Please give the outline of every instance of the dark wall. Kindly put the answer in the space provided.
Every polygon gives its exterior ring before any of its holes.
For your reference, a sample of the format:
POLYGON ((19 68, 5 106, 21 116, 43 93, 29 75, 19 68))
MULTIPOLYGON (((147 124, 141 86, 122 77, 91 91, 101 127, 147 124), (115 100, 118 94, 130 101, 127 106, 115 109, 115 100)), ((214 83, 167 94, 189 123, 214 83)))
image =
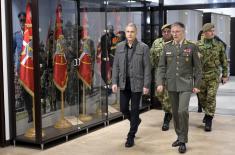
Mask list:
POLYGON ((232 18, 231 19, 231 36, 230 43, 231 47, 230 54, 230 75, 233 75, 234 77, 235 73, 235 17, 234 17, 232 18))

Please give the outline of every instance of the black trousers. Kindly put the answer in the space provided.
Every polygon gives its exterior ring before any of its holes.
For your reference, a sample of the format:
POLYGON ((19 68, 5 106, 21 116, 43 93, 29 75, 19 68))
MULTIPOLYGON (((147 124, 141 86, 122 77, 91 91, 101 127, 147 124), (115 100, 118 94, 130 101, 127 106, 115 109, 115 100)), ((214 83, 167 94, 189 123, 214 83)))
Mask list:
POLYGON ((139 92, 132 92, 131 89, 126 89, 124 90, 120 90, 120 109, 123 114, 130 122, 130 129, 128 135, 129 138, 134 138, 136 133, 137 132, 140 119, 139 116, 139 109, 141 94, 143 93, 139 92), (131 110, 129 110, 129 102, 131 99, 131 110))

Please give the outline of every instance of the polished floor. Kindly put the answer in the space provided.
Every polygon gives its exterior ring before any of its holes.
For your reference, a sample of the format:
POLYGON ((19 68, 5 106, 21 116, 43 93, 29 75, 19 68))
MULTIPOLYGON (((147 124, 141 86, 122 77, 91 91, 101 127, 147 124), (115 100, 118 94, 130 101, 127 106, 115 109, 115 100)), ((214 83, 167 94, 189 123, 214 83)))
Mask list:
MULTIPOLYGON (((161 131, 163 112, 160 110, 151 110, 141 114, 142 122, 140 125, 135 142, 135 146, 131 148, 125 148, 124 144, 129 125, 129 122, 126 120, 119 122, 83 136, 67 142, 42 151, 39 149, 33 149, 16 145, 16 147, 11 146, 3 148, 0 148, 0 155, 32 155, 30 154, 39 155, 80 155, 173 155, 178 154, 177 148, 170 147, 172 143, 176 138, 172 123, 171 122, 170 130, 165 132, 161 131)), ((235 78, 233 77, 228 84, 220 86, 217 97, 217 108, 215 117, 213 121, 213 128, 212 132, 204 132, 203 127, 202 119, 204 115, 203 113, 197 113, 197 103, 196 96, 192 96, 190 103, 189 144, 188 142, 186 155, 234 155, 235 149, 235 78)))

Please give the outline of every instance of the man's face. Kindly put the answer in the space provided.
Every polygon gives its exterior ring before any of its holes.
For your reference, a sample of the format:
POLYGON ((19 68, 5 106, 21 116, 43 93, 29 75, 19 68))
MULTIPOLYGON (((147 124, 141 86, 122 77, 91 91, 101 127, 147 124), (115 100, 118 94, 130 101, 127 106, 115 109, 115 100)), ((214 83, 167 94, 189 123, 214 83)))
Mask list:
POLYGON ((173 37, 174 41, 178 43, 183 40, 185 36, 184 29, 177 25, 173 26, 172 25, 171 32, 171 33, 173 37))
POLYGON ((128 26, 127 25, 125 32, 127 41, 130 42, 128 41, 133 42, 136 38, 137 32, 135 28, 136 27, 128 26))
POLYGON ((204 31, 204 36, 206 39, 210 39, 214 38, 215 34, 215 28, 213 28, 209 30, 205 32, 204 31))
POLYGON ((19 21, 21 29, 24 30, 25 26, 26 18, 24 15, 22 15, 19 17, 19 21))
POLYGON ((162 31, 162 36, 164 41, 170 41, 172 39, 171 30, 170 28, 164 28, 162 31))

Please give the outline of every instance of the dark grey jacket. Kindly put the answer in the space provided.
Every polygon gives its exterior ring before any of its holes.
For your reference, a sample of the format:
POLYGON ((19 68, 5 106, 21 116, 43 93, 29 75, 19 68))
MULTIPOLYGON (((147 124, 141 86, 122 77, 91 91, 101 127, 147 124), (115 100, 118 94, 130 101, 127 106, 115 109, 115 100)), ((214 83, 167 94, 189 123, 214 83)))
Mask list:
MULTIPOLYGON (((141 92, 143 91, 143 87, 148 88, 150 88, 151 76, 151 68, 149 51, 149 47, 145 44, 136 40, 133 45, 133 53, 134 51, 132 58, 129 63, 130 73, 131 92, 141 92)), ((117 84, 120 88, 121 90, 125 89, 126 79, 126 63, 127 63, 126 59, 127 45, 126 47, 127 41, 122 41, 124 42, 121 42, 117 45, 114 59, 112 75, 112 82, 113 84, 117 84)))

